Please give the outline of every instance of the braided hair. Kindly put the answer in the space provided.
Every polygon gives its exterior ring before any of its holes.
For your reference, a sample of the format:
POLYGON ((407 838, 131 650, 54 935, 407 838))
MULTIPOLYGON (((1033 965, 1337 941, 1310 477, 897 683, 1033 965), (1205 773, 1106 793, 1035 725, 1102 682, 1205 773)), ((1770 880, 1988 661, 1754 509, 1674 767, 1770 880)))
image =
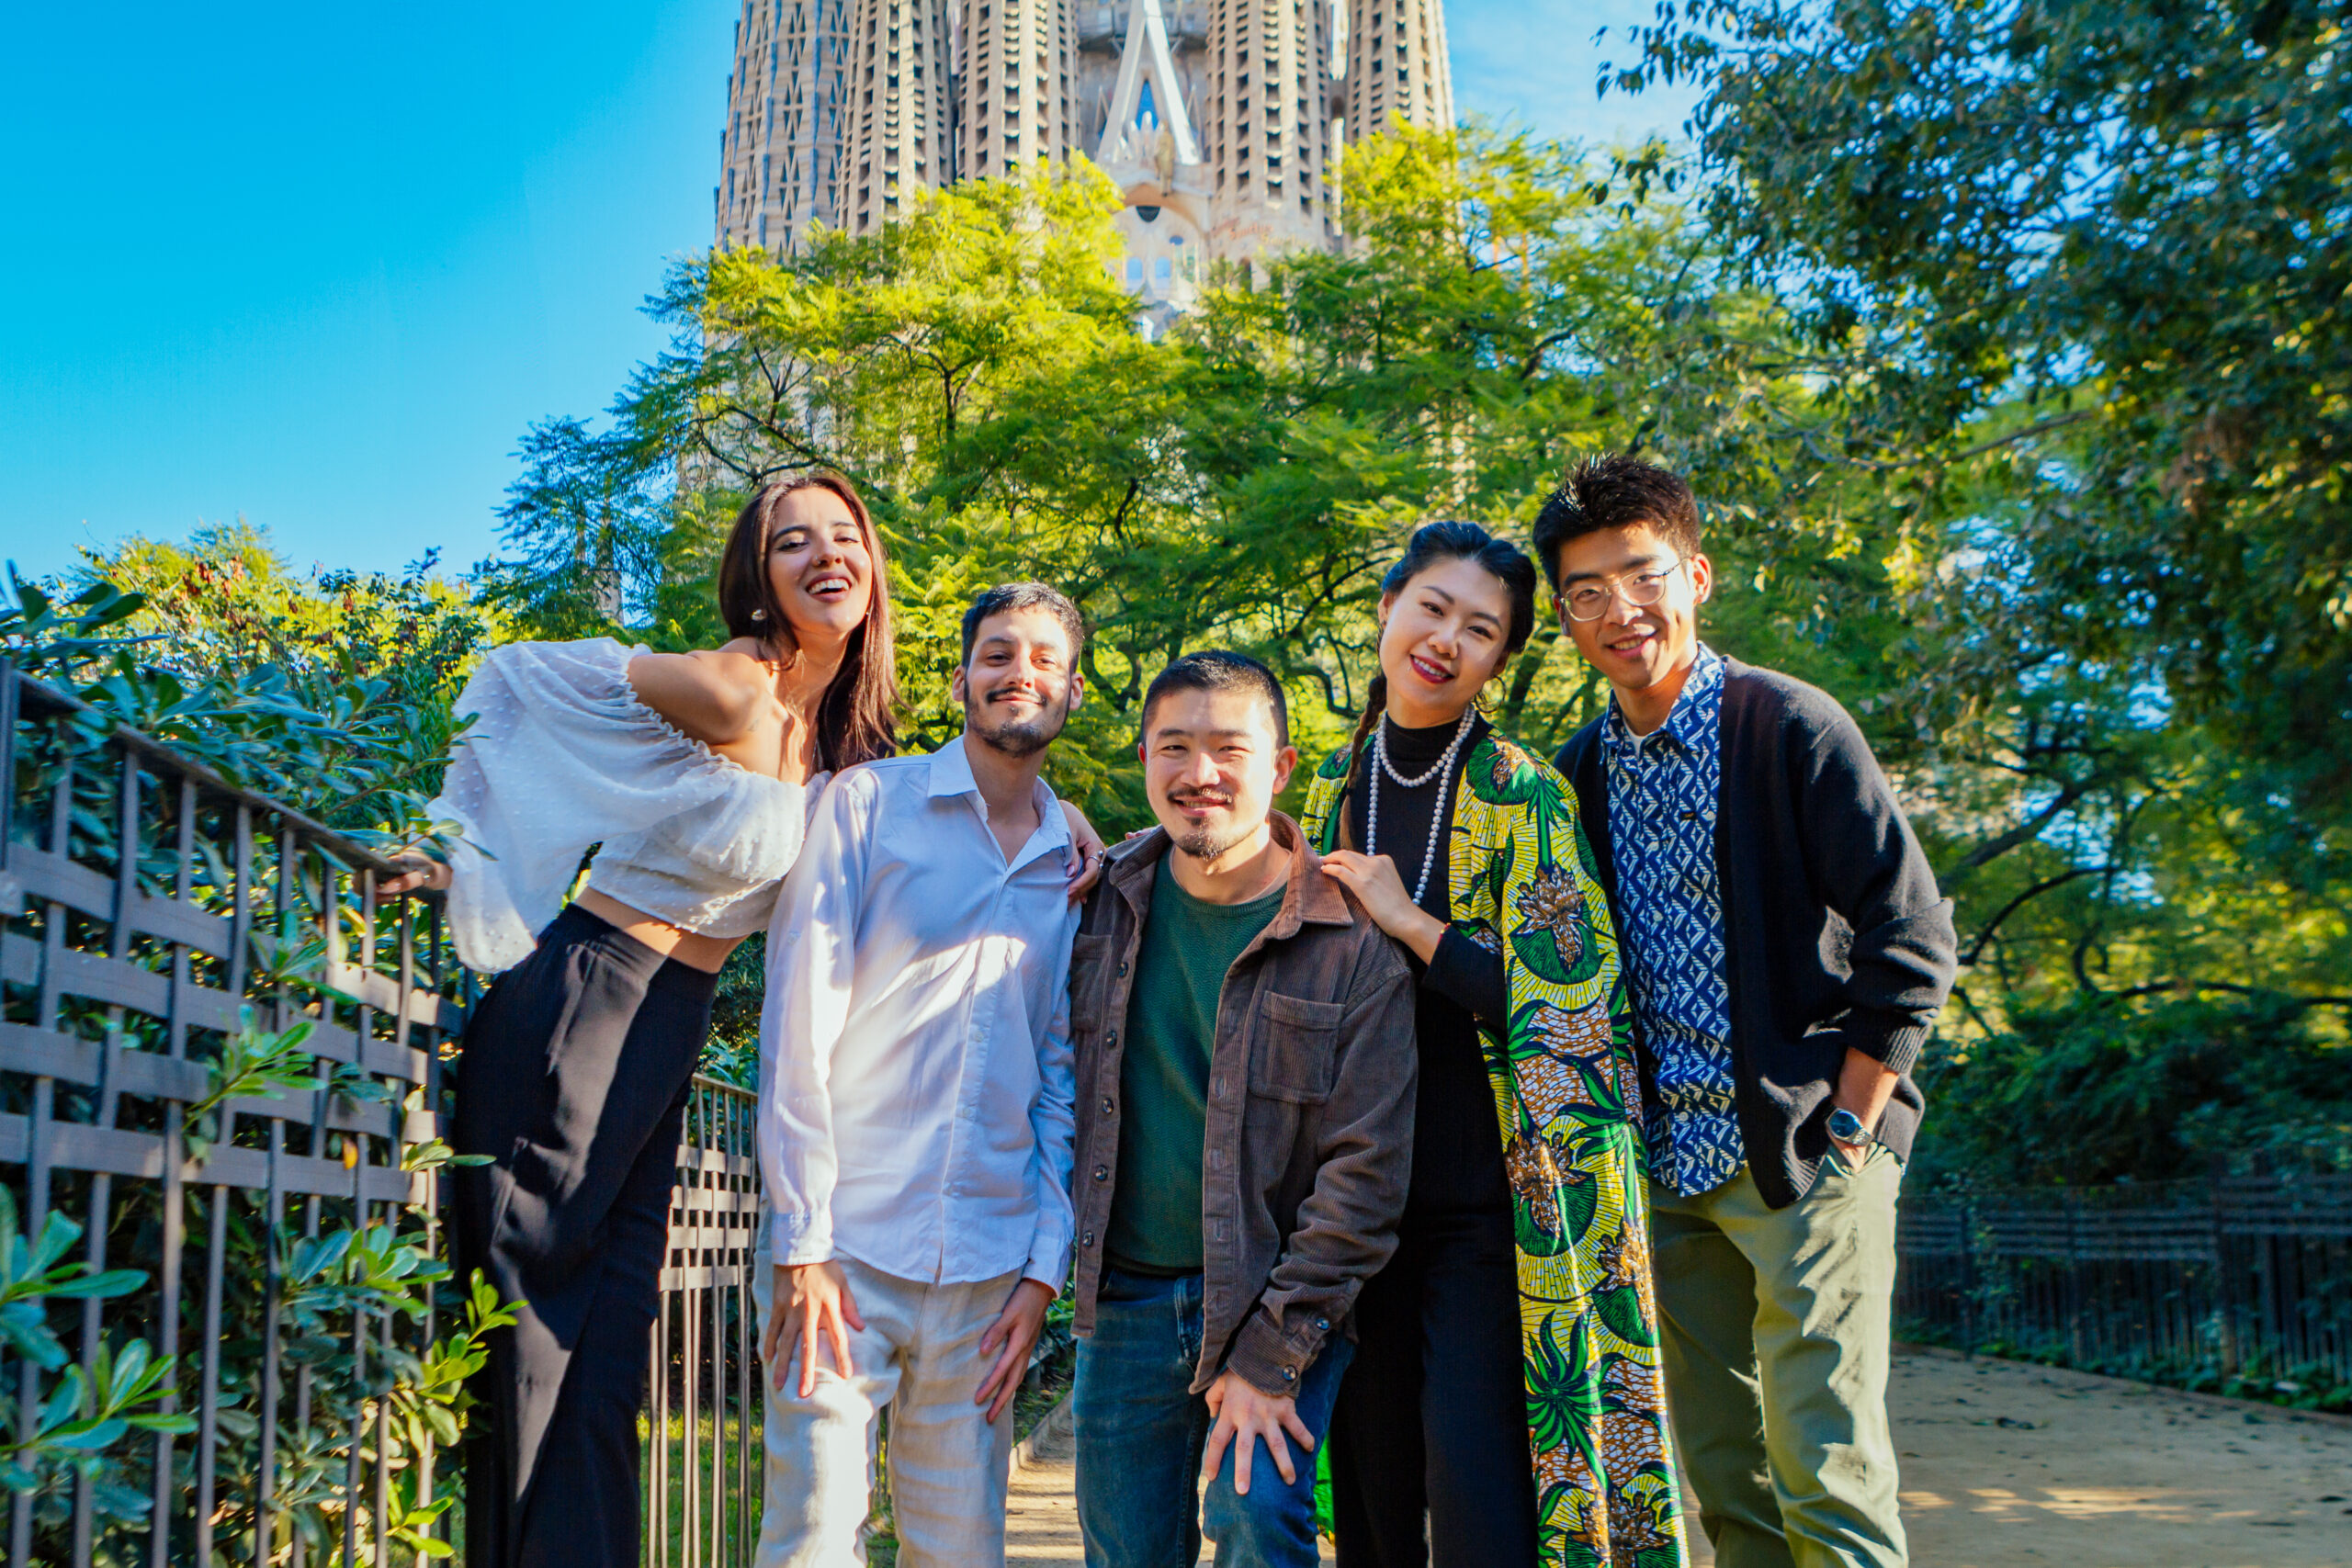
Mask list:
MULTIPOLYGON (((1436 564, 1458 559, 1474 561, 1504 585, 1511 604, 1505 641, 1505 661, 1519 653, 1531 638, 1534 623, 1537 569, 1523 548, 1468 521, 1442 521, 1422 525, 1412 534, 1402 555, 1382 577, 1383 597, 1400 595, 1419 575, 1436 564)), ((1385 713, 1388 687, 1385 673, 1375 673, 1369 685, 1364 708, 1350 742, 1349 761, 1336 807, 1340 846, 1350 848, 1346 805, 1357 783, 1370 737, 1385 713)))

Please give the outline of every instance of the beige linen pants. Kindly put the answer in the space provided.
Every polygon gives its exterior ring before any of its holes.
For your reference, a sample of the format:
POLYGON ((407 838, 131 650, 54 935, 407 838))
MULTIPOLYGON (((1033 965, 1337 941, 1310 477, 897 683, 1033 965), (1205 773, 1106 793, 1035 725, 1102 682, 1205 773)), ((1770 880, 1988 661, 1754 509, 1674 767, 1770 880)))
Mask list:
MULTIPOLYGON (((797 1347, 784 1393, 765 1385, 763 1510, 756 1561, 760 1568, 845 1568, 866 1562, 861 1529, 869 1514, 877 1414, 889 1407, 888 1474, 901 1568, 1003 1568, 1006 1491, 1013 1424, 1011 1409, 991 1427, 974 1397, 989 1363, 978 1346, 1021 1279, 1019 1269, 985 1282, 933 1284, 900 1280, 844 1258, 841 1266, 865 1328, 849 1330, 854 1374, 844 1379, 833 1369, 830 1352, 821 1358, 813 1395, 799 1398, 797 1347)), ((754 1291, 763 1329, 772 1310, 773 1270, 763 1246, 755 1258, 754 1291)))

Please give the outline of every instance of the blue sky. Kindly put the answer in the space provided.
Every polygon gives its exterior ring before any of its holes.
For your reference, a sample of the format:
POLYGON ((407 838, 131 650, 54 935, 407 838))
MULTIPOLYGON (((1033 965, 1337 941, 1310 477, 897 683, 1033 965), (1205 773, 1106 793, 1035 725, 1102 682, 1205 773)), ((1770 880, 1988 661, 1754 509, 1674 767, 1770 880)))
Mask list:
MULTIPOLYGON (((478 0, 469 6, 19 6, 1 51, 0 317, 0 552, 31 574, 71 566, 76 547, 141 535, 170 538, 241 515, 264 527, 294 564, 393 569, 433 547, 457 570, 495 550, 495 516, 521 432, 544 415, 595 413, 662 337, 638 308, 670 260, 708 243, 735 0, 478 0)), ((1458 107, 1598 141, 1679 125, 1687 96, 1594 99, 1595 62, 1625 51, 1591 42, 1595 29, 1647 19, 1650 0, 1453 0, 1448 12, 1458 107)))

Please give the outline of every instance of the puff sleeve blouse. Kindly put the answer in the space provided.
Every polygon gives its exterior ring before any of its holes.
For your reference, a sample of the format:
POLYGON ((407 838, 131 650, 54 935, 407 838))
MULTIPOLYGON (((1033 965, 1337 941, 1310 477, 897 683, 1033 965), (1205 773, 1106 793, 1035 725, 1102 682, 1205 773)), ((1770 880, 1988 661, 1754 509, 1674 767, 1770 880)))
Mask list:
POLYGON ((435 817, 457 823, 463 839, 450 852, 449 921, 460 960, 480 972, 502 972, 531 953, 537 931, 558 913, 589 847, 601 845, 588 884, 628 906, 685 930, 718 937, 743 937, 766 926, 780 880, 800 852, 810 803, 823 785, 824 774, 804 786, 753 773, 681 732, 638 697, 627 676, 629 660, 650 650, 600 638, 564 643, 516 643, 491 650, 460 694, 455 711, 474 720, 455 747, 435 817))

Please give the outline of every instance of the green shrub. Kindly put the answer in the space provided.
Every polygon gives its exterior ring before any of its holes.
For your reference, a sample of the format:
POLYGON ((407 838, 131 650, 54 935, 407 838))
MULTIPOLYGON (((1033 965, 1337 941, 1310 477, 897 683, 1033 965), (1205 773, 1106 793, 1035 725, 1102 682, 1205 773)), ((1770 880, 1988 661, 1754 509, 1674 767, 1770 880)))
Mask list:
POLYGON ((1962 1176, 2015 1185, 2084 1184, 2173 1179, 2219 1168, 2352 1169, 2352 1048, 2322 1034, 2310 1010, 2285 997, 2256 996, 2145 1002, 2087 998, 2049 1010, 2015 1012, 2006 1032, 1931 1051, 1918 1074, 1930 1105, 1914 1167, 1915 1179, 1931 1182, 1962 1176))

